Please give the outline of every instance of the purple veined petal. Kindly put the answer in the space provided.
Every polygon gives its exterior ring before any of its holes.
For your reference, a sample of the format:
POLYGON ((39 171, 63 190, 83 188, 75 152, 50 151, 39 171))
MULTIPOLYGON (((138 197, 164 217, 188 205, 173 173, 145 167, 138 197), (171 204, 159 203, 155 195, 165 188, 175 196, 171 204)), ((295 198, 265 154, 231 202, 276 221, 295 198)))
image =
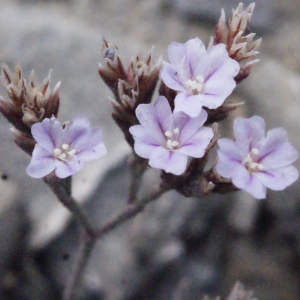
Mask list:
POLYGON ((257 178, 247 171, 247 169, 241 164, 240 163, 240 167, 236 167, 234 172, 232 175, 232 183, 238 188, 242 189, 247 192, 254 196, 254 197, 258 199, 262 199, 265 198, 266 194, 266 187, 257 178))
POLYGON ((213 133, 212 129, 207 127, 204 127, 197 131, 197 133, 192 136, 182 144, 178 152, 195 158, 199 158, 203 157, 204 153, 214 134, 213 133))
POLYGON ((163 62, 163 68, 161 72, 161 77, 163 82, 170 88, 177 91, 186 91, 186 89, 183 84, 181 79, 179 76, 178 72, 175 68, 175 67, 170 64, 166 62, 163 62))
POLYGON ((160 145, 165 143, 166 141, 166 137, 163 133, 162 135, 162 130, 159 131, 159 135, 155 130, 151 129, 146 128, 148 127, 144 127, 141 125, 134 125, 129 128, 129 131, 133 136, 136 141, 154 144, 155 145, 160 145))
POLYGON ((199 95, 191 96, 187 93, 179 93, 175 98, 175 104, 174 113, 177 113, 181 111, 185 113, 192 118, 198 116, 202 108, 203 95, 199 95))
POLYGON ((31 132, 34 138, 38 144, 39 144, 50 152, 52 152, 55 147, 61 143, 61 136, 63 129, 59 121, 54 117, 50 119, 47 118, 42 121, 44 122, 34 124, 31 129, 31 132))
POLYGON ((184 58, 186 54, 185 47, 184 43, 172 42, 168 47, 167 53, 168 51, 168 57, 170 61, 170 62, 175 68, 176 69, 180 68, 180 65, 181 67, 183 56, 184 58))
POLYGON ((75 149, 78 160, 89 161, 97 159, 103 156, 107 153, 106 148, 103 143, 102 136, 102 131, 100 127, 96 126, 82 131, 70 145, 70 149, 75 149))
POLYGON ((79 139, 80 141, 82 134, 86 134, 86 130, 90 130, 90 123, 88 118, 86 117, 81 116, 77 116, 65 127, 64 132, 63 142, 67 144, 71 144, 75 141, 79 139))
POLYGON ((254 116, 248 119, 241 118, 237 118, 234 122, 234 132, 236 140, 236 143, 240 146, 238 147, 244 148, 249 152, 253 147, 254 149, 256 145, 260 139, 264 138, 265 130, 265 124, 264 119, 258 116, 254 116))
POLYGON ((168 57, 172 65, 178 70, 184 68, 191 76, 194 71, 199 63, 202 57, 206 52, 205 46, 201 40, 197 38, 189 40, 185 43, 179 43, 175 42, 171 43, 168 47, 168 57), (184 60, 183 62, 183 58, 185 58, 184 60))
POLYGON ((254 175, 267 187, 271 189, 276 191, 283 190, 297 180, 299 176, 299 173, 297 169, 293 166, 284 166, 284 167, 268 170, 264 172, 259 172, 254 175))
POLYGON ((234 141, 225 138, 223 139, 219 139, 218 141, 219 149, 217 153, 218 153, 218 161, 216 167, 217 172, 223 177, 226 178, 232 178, 237 174, 246 170, 242 162, 244 158, 243 154, 234 141))
POLYGON ((287 141, 287 135, 286 131, 282 128, 276 128, 269 131, 266 138, 262 141, 260 149, 260 158, 259 162, 263 164, 266 169, 271 169, 285 166, 289 165, 295 161, 298 157, 298 153, 296 149, 287 141))
POLYGON ((55 160, 55 172, 58 178, 65 178, 71 176, 77 172, 78 172, 81 167, 82 169, 83 164, 78 162, 77 158, 75 155, 71 160, 65 161, 63 161, 55 160))
POLYGON ((165 134, 165 132, 169 130, 173 130, 173 116, 171 108, 169 103, 165 96, 159 96, 153 104, 155 109, 155 114, 157 122, 159 125, 161 129, 163 134, 165 134))
POLYGON ((205 110, 201 109, 200 113, 194 118, 189 117, 189 116, 184 113, 180 112, 174 114, 174 126, 175 128, 179 128, 180 133, 179 138, 180 144, 184 144, 184 142, 196 133, 203 125, 206 122, 208 114, 205 110))
POLYGON ((76 156, 79 161, 84 161, 86 162, 98 159, 106 155, 107 154, 107 150, 104 144, 102 143, 98 143, 100 144, 95 145, 89 149, 82 150, 78 153, 76 153, 76 156))
POLYGON ((172 112, 169 104, 167 100, 164 96, 159 96, 155 102, 150 104, 139 104, 136 110, 136 115, 141 125, 146 128, 154 130, 158 136, 160 133, 163 137, 165 130, 171 130, 164 127, 172 126, 172 112))
POLYGON ((32 154, 31 163, 27 166, 26 171, 28 175, 34 178, 41 178, 47 175, 52 172, 55 168, 55 160, 53 156, 45 149, 37 144, 36 145, 32 154))
POLYGON ((211 47, 203 57, 196 71, 196 74, 201 74, 205 79, 209 78, 215 74, 218 73, 226 74, 228 76, 233 77, 237 75, 240 69, 239 63, 229 57, 228 53, 224 44, 218 44, 211 47))
POLYGON ((243 149, 240 149, 237 144, 237 143, 231 140, 226 138, 223 138, 218 140, 219 149, 218 151, 218 155, 221 153, 225 155, 232 161, 236 161, 242 164, 242 162, 248 153, 249 152, 244 152, 243 149))
POLYGON ((223 153, 219 153, 218 157, 218 161, 216 167, 216 169, 219 175, 223 177, 228 179, 233 178, 233 176, 237 173, 240 168, 244 168, 244 166, 240 163, 235 160, 231 159, 231 160, 223 153))
POLYGON ((214 74, 209 80, 205 82, 203 89, 203 106, 207 107, 211 109, 214 109, 222 105, 227 97, 231 94, 236 85, 236 84, 235 80, 231 77, 222 75, 223 74, 214 74))
POLYGON ((162 169, 168 173, 172 173, 176 175, 180 175, 185 171, 187 164, 187 160, 188 162, 187 156, 182 154, 178 152, 172 152, 165 149, 161 147, 157 147, 152 153, 149 161, 149 165, 154 168, 162 169))
MULTIPOLYGON (((250 176, 248 181, 246 183, 242 189, 250 194, 257 199, 265 199, 266 197, 266 192, 267 190, 265 185, 255 176, 250 176)), ((234 181, 233 183, 235 184, 234 181)))
POLYGON ((144 158, 149 158, 152 151, 153 151, 158 147, 166 143, 166 139, 165 136, 160 135, 156 134, 156 132, 152 130, 148 130, 143 127, 140 125, 136 125, 131 127, 130 127, 129 131, 133 136, 135 141, 134 148, 135 152, 140 156, 144 158))
MULTIPOLYGON (((199 38, 195 38, 188 41, 184 44, 185 48, 185 50, 186 64, 182 66, 185 68, 188 68, 188 72, 184 73, 188 73, 190 78, 193 78, 195 74, 195 71, 203 57, 206 53, 206 49, 204 44, 203 43, 199 38)), ((171 63, 171 59, 169 57, 170 61, 171 63)))

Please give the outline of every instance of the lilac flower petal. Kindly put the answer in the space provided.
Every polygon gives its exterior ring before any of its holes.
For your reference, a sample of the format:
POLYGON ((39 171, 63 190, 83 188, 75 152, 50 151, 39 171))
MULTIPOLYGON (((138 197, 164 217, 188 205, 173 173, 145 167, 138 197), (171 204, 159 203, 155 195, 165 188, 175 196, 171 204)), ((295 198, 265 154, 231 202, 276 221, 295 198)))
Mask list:
POLYGON ((286 187, 290 185, 298 179, 299 175, 298 171, 295 167, 291 166, 283 166, 285 167, 278 168, 264 172, 258 172, 258 173, 254 175, 267 187, 271 189, 276 191, 285 189, 286 187))
POLYGON ((240 164, 238 168, 236 165, 234 172, 234 176, 232 178, 232 182, 236 187, 241 189, 249 193, 258 199, 262 199, 266 197, 266 187, 254 176, 247 171, 246 168, 241 165, 240 164))
POLYGON ((26 171, 28 175, 34 178, 41 178, 47 175, 55 169, 55 159, 54 159, 52 154, 51 154, 44 148, 36 144, 36 145, 32 154, 32 159, 29 165, 27 166, 26 171))
POLYGON ((286 131, 282 128, 276 128, 269 131, 265 141, 260 149, 260 158, 261 156, 260 162, 264 165, 265 169, 270 169, 277 168, 289 165, 295 161, 298 157, 298 153, 296 149, 292 145, 286 141, 287 139, 287 135, 286 131))
POLYGON ((163 68, 161 72, 161 77, 165 84, 170 88, 174 90, 183 92, 187 90, 186 89, 178 75, 178 73, 174 66, 166 62, 163 62, 163 68))
POLYGON ((187 156, 182 154, 178 152, 172 152, 165 149, 161 147, 157 147, 152 153, 150 157, 149 164, 151 167, 165 170, 166 172, 175 174, 176 175, 180 175, 185 171, 188 159, 187 160, 187 156))
POLYGON ((132 126, 129 130, 130 132, 133 136, 135 140, 134 149, 136 153, 140 156, 144 158, 149 158, 151 153, 154 149, 160 145, 165 143, 167 139, 163 138, 163 139, 158 138, 162 135, 158 135, 152 130, 147 130, 143 127, 140 125, 134 125, 136 126, 132 126))
POLYGON ((274 190, 282 190, 297 180, 299 175, 297 169, 289 165, 297 159, 298 155, 296 149, 287 142, 287 132, 282 128, 276 128, 268 132, 265 138, 265 124, 262 118, 256 116, 249 119, 237 118, 234 123, 235 141, 231 141, 227 139, 222 139, 218 141, 220 149, 218 151, 219 160, 216 166, 217 173, 226 178, 231 178, 234 185, 248 192, 258 199, 266 198, 266 188, 270 188, 274 190))
POLYGON ((153 129, 157 135, 160 135, 159 139, 164 139, 164 132, 171 129, 173 120, 172 119, 172 112, 169 103, 165 97, 159 96, 154 104, 142 104, 137 107, 136 111, 136 115, 141 125, 149 129, 153 129))
POLYGON ((237 161, 238 163, 242 163, 243 160, 247 153, 245 153, 239 148, 235 142, 229 139, 225 138, 218 140, 219 149, 218 151, 218 155, 224 155, 229 159, 232 161, 237 161))
POLYGON ((191 96, 189 94, 185 93, 178 93, 175 99, 175 106, 174 113, 177 113, 181 111, 185 113, 192 118, 197 116, 200 112, 202 107, 203 95, 199 95, 191 96))
POLYGON ((48 150, 49 152, 53 152, 55 145, 59 144, 61 139, 61 134, 63 129, 59 121, 58 122, 56 118, 53 118, 49 119, 44 119, 42 123, 37 123, 32 126, 31 131, 32 135, 36 141, 37 143, 42 144, 44 148, 48 150))
POLYGON ((224 44, 219 44, 210 48, 202 59, 200 64, 198 66, 196 73, 203 74, 204 78, 207 79, 217 73, 221 73, 231 77, 231 78, 235 77, 238 73, 240 69, 239 63, 233 59, 229 58, 228 53, 224 44))
POLYGON ((90 161, 101 157, 106 154, 106 149, 102 141, 102 133, 100 127, 94 127, 90 128, 90 124, 88 119, 84 117, 77 117, 64 128, 54 116, 50 119, 45 119, 42 123, 38 123, 32 126, 32 133, 37 142, 35 149, 34 149, 31 161, 27 169, 27 172, 30 176, 38 178, 43 177, 55 170, 57 177, 64 178, 72 175, 82 168, 85 161, 90 161))
POLYGON ((55 170, 57 177, 61 178, 65 178, 74 175, 77 171, 78 173, 79 169, 83 166, 83 164, 79 165, 77 158, 75 156, 70 160, 65 162, 57 160, 55 162, 56 169, 55 170))
POLYGON ((225 178, 231 179, 236 173, 236 170, 241 167, 241 164, 235 160, 228 160, 228 157, 223 154, 224 153, 219 153, 218 160, 216 167, 216 169, 219 175, 225 178))
POLYGON ((180 134, 179 139, 181 144, 184 144, 187 139, 188 139, 196 133, 203 125, 207 119, 208 115, 206 111, 202 109, 199 114, 195 118, 191 118, 189 117, 185 114, 181 112, 174 114, 174 127, 180 129, 180 134))
POLYGON ((196 158, 200 158, 203 157, 204 153, 214 134, 211 128, 205 128, 203 127, 195 134, 184 142, 184 143, 178 151, 179 152, 183 154, 191 156, 196 158))
POLYGON ((234 79, 228 76, 225 77, 225 76, 221 74, 215 74, 206 82, 205 83, 203 91, 203 96, 202 105, 206 107, 211 109, 215 109, 223 104, 225 100, 232 92, 236 85, 236 83, 234 79), (219 83, 222 82, 222 84, 219 83))
POLYGON ((202 57, 206 52, 205 46, 201 40, 197 38, 190 40, 183 44, 175 42, 171 43, 168 48, 168 56, 170 61, 172 65, 174 65, 176 69, 184 69, 185 73, 189 73, 192 77, 194 72, 197 67, 202 57), (184 62, 183 60, 184 57, 184 62))
POLYGON ((107 152, 106 148, 103 143, 102 136, 102 132, 100 127, 93 127, 89 129, 84 131, 79 135, 75 138, 74 142, 70 144, 72 148, 76 150, 76 155, 79 161, 80 160, 89 161, 94 160, 100 158, 106 154, 107 152))
POLYGON ((236 140, 236 141, 240 146, 240 147, 244 148, 248 150, 249 152, 250 148, 255 147, 259 140, 263 138, 265 133, 265 123, 263 119, 258 116, 254 116, 248 119, 241 118, 237 118, 234 122, 234 132, 236 140))
MULTIPOLYGON (((266 197, 266 187, 259 179, 252 175, 252 176, 249 177, 249 181, 246 181, 242 189, 250 194, 257 199, 265 199, 266 197)), ((233 182, 238 188, 238 183, 233 181, 233 182)), ((236 177, 235 179, 237 179, 236 177)))
POLYGON ((64 143, 69 144, 74 143, 76 140, 81 139, 81 136, 85 131, 90 129, 90 123, 88 117, 78 116, 74 118, 72 122, 69 123, 66 127, 64 131, 64 143))

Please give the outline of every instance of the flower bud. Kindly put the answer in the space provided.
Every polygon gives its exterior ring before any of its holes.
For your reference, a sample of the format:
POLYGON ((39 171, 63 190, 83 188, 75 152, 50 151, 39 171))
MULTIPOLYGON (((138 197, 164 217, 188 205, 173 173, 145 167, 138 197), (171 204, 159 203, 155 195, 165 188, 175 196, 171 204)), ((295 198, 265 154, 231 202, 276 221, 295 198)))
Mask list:
POLYGON ((222 43, 226 44, 226 49, 228 50, 229 56, 239 62, 247 60, 252 59, 241 66, 239 74, 235 78, 237 83, 244 79, 250 74, 251 68, 253 64, 259 61, 258 59, 253 59, 259 52, 257 50, 261 42, 261 38, 254 40, 255 33, 247 33, 252 14, 255 6, 255 3, 250 4, 244 11, 243 9, 243 5, 241 2, 236 9, 232 11, 232 15, 228 22, 228 26, 227 27, 225 13, 223 9, 220 18, 216 28, 215 37, 211 39, 209 46, 210 47, 217 44, 222 43))

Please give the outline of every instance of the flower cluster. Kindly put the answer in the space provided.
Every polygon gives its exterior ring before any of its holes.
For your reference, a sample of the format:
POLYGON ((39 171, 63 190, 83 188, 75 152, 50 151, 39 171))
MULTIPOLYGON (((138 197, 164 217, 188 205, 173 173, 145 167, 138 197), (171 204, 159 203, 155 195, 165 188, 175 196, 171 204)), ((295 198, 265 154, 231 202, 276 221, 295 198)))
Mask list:
POLYGON ((149 159, 149 165, 154 168, 162 169, 173 174, 178 175, 182 174, 186 168, 188 160, 188 156, 196 158, 201 158, 204 154, 205 150, 213 136, 212 128, 202 127, 207 118, 207 114, 203 109, 197 117, 193 118, 182 112, 173 113, 166 98, 161 96, 152 104, 142 104, 137 107, 136 114, 141 125, 135 125, 130 128, 130 132, 133 136, 135 141, 134 148, 135 152, 141 157, 149 159))
POLYGON ((225 100, 232 92, 236 85, 234 78, 238 73, 240 68, 238 62, 230 58, 224 44, 221 44, 211 47, 207 52, 203 43, 200 39, 196 38, 188 41, 184 44, 175 42, 169 45, 168 50, 168 56, 171 63, 163 61, 163 68, 161 75, 163 82, 170 88, 179 92, 175 98, 175 112, 183 111, 191 117, 196 117, 204 106, 210 109, 214 109, 222 105, 225 100))
POLYGON ((216 168, 217 172, 222 176, 226 178, 231 178, 234 185, 239 188, 244 190, 251 194, 256 198, 261 199, 266 197, 266 187, 276 191, 284 189, 298 179, 299 174, 296 168, 290 165, 298 158, 298 152, 287 140, 287 132, 282 128, 276 128, 269 131, 265 137, 265 122, 261 117, 255 116, 249 119, 237 118, 234 123, 234 127, 235 141, 225 138, 218 141, 219 146, 218 155, 219 159, 216 168))
MULTIPOLYGON (((142 174, 146 167, 146 158, 151 167, 163 170, 160 178, 181 193, 188 196, 200 196, 212 192, 228 192, 241 188, 259 199, 266 197, 266 189, 283 190, 298 178, 298 171, 291 164, 298 158, 298 153, 287 140, 287 132, 282 128, 276 128, 265 134, 265 124, 263 119, 256 116, 249 119, 237 118, 234 124, 235 141, 227 139, 219 139, 218 161, 210 168, 206 168, 209 153, 218 140, 217 125, 208 126, 227 117, 229 113, 239 107, 241 103, 224 103, 238 83, 249 75, 253 64, 259 61, 255 58, 261 39, 254 40, 255 33, 248 33, 249 24, 255 6, 253 2, 244 11, 242 3, 234 10, 227 25, 223 9, 215 33, 207 48, 199 38, 191 39, 184 43, 172 42, 168 48, 169 62, 153 59, 151 50, 144 59, 140 56, 134 56, 128 67, 124 67, 116 46, 109 44, 105 39, 101 51, 104 60, 99 66, 99 74, 114 95, 112 116, 124 134, 126 140, 136 153, 134 166, 140 164, 137 174, 142 174), (161 74, 161 82, 157 99, 152 103, 152 98, 159 80, 161 74)), ((2 65, 1 79, 6 88, 12 104, 0 99, 0 111, 14 126, 15 143, 33 157, 26 171, 32 177, 41 178, 54 171, 57 177, 64 178, 71 176, 81 169, 85 161, 90 161, 101 157, 106 154, 106 149, 102 141, 102 133, 100 127, 91 127, 87 117, 78 117, 63 127, 56 118, 59 110, 59 93, 60 82, 50 91, 50 80, 49 75, 40 87, 36 85, 33 71, 28 86, 18 66, 13 74, 6 65, 2 65)))
POLYGON ((37 123, 32 126, 32 134, 37 143, 32 154, 32 158, 30 163, 26 170, 28 175, 35 178, 41 178, 49 174, 50 172, 55 171, 57 177, 61 178, 65 178, 74 174, 82 168, 85 161, 91 161, 99 158, 105 155, 107 152, 102 140, 102 132, 100 127, 90 127, 89 120, 85 117, 78 116, 64 127, 60 123, 55 117, 44 119, 42 123, 37 123))

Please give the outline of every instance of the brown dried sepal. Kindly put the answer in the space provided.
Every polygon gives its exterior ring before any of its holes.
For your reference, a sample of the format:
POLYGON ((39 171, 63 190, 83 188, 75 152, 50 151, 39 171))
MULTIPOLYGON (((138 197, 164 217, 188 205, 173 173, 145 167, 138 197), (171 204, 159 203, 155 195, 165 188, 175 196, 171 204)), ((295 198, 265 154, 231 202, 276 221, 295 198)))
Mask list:
POLYGON ((53 92, 50 91, 50 74, 44 81, 41 86, 36 86, 34 71, 32 71, 30 76, 29 85, 26 84, 26 80, 23 78, 21 68, 17 66, 14 74, 7 65, 3 64, 1 66, 2 69, 1 80, 7 91, 8 95, 12 101, 13 109, 11 105, 1 103, 1 112, 17 129, 27 131, 26 126, 29 128, 36 122, 40 122, 45 118, 51 117, 52 115, 57 116, 59 108, 59 98, 58 91, 59 93, 60 81, 54 88, 53 92), (23 123, 25 126, 21 125, 23 123))
POLYGON ((221 121, 227 117, 229 113, 233 111, 245 103, 242 102, 236 103, 229 102, 223 104, 219 107, 215 109, 208 109, 204 107, 205 110, 207 111, 208 115, 207 121, 205 123, 206 126, 212 124, 212 123, 221 121))
POLYGON ((110 44, 104 39, 104 42, 101 52, 105 63, 99 65, 99 74, 100 76, 113 93, 114 99, 112 102, 113 108, 112 117, 123 132, 128 143, 133 147, 133 138, 129 132, 129 128, 134 125, 139 124, 137 117, 136 119, 135 111, 138 105, 144 103, 150 103, 159 78, 159 72, 161 65, 160 60, 153 64, 152 53, 152 48, 144 59, 139 56, 133 57, 126 71, 119 56, 117 47, 110 44))
POLYGON ((32 155, 33 150, 35 146, 36 142, 33 138, 31 134, 29 133, 22 132, 18 130, 15 128, 11 128, 11 130, 14 136, 14 140, 17 145, 24 151, 30 155, 32 155))
POLYGON ((250 73, 252 65, 258 62, 260 59, 252 59, 260 53, 257 50, 261 42, 261 38, 254 40, 256 33, 248 33, 249 29, 249 25, 251 18, 255 5, 255 3, 250 4, 244 11, 243 9, 243 5, 241 2, 236 9, 232 11, 232 15, 229 20, 227 26, 226 22, 226 18, 224 10, 222 8, 221 16, 217 25, 214 38, 212 38, 208 47, 221 43, 225 44, 230 57, 234 59, 240 63, 240 65, 243 60, 243 64, 241 66, 239 74, 235 78, 237 82, 239 82, 247 77, 250 73))

